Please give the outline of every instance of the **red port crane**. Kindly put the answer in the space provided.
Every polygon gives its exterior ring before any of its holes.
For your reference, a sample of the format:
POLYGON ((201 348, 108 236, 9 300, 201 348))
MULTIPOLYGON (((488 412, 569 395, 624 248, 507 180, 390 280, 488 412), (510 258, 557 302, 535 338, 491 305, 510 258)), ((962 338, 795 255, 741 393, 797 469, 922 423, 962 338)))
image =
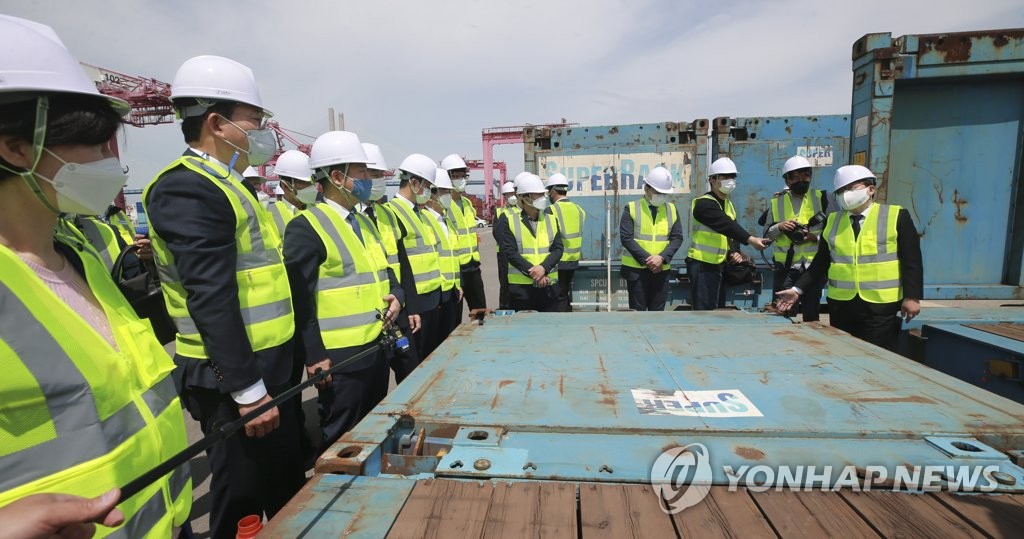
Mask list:
MULTIPOLYGON (((488 210, 494 207, 493 190, 493 146, 501 144, 520 144, 524 143, 523 130, 528 127, 565 127, 577 124, 567 122, 563 117, 560 123, 544 124, 535 125, 529 124, 518 126, 511 126, 487 128, 482 130, 483 153, 483 167, 485 187, 485 205, 488 210)), ((503 183, 505 177, 503 174, 503 183)))

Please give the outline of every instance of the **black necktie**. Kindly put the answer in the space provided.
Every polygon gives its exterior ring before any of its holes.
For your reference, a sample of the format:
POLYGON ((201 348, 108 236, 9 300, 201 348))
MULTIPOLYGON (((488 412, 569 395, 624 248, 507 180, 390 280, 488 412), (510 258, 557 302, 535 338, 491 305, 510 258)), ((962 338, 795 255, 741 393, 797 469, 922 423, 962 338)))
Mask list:
POLYGON ((346 218, 346 221, 350 224, 353 231, 362 244, 363 240, 360 227, 357 219, 354 213, 350 212, 346 218))
POLYGON ((851 223, 855 237, 855 238, 859 237, 859 234, 861 230, 861 220, 863 219, 864 215, 850 215, 851 223))
POLYGON ((376 222, 375 212, 373 206, 367 206, 366 210, 366 214, 375 222, 376 222))

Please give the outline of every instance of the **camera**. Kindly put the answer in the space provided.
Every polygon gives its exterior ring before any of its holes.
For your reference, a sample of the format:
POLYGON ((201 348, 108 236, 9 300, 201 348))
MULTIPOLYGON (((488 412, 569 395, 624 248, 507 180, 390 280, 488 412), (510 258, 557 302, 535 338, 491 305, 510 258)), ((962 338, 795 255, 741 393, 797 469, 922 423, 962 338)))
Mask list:
POLYGON ((406 352, 410 347, 409 340, 395 323, 388 323, 386 320, 386 312, 383 310, 378 310, 377 319, 384 321, 384 325, 380 340, 382 348, 391 348, 397 352, 406 352))
POLYGON ((819 211, 811 217, 807 224, 800 224, 793 230, 785 233, 790 240, 794 243, 803 243, 807 234, 809 234, 811 226, 812 228, 822 223, 826 220, 826 215, 822 212, 819 211))

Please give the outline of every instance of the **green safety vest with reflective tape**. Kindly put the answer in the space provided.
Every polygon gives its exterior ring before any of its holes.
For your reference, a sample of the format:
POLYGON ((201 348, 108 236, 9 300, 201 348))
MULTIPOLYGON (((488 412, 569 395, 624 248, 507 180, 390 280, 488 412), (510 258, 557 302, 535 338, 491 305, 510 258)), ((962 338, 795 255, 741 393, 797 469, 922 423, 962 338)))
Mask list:
POLYGON ((118 240, 120 235, 114 228, 95 217, 85 216, 79 216, 68 223, 77 229, 97 253, 109 273, 113 268, 114 263, 121 251, 121 244, 118 240))
MULTIPOLYGON (((514 219, 517 219, 522 209, 517 206, 503 206, 496 209, 495 224, 502 215, 505 215, 511 227, 514 219)), ((496 251, 500 253, 500 245, 496 245, 496 251)))
POLYGON ((287 224, 295 215, 295 208, 288 203, 283 201, 278 201, 271 204, 267 209, 271 216, 277 229, 279 238, 283 238, 287 224))
MULTIPOLYGON (((532 232, 523 223, 519 215, 509 221, 510 228, 516 239, 519 252, 532 266, 539 265, 547 258, 551 244, 559 232, 557 218, 553 214, 545 212, 539 212, 539 219, 535 224, 536 234, 532 232)), ((523 273, 510 262, 508 266, 508 283, 532 285, 534 281, 530 276, 523 273)), ((553 271, 547 275, 552 283, 557 282, 558 273, 553 271)))
MULTIPOLYGON (((143 195, 144 204, 148 198, 149 192, 165 173, 178 167, 184 167, 208 180, 225 193, 235 217, 236 273, 240 311, 251 347, 254 352, 274 347, 289 342, 295 328, 289 285, 282 258, 280 237, 269 215, 241 183, 220 165, 194 156, 183 156, 164 169, 146 189, 143 195)), ((172 254, 157 229, 151 225, 150 232, 154 256, 167 308, 177 327, 176 353, 186 357, 209 359, 197 327, 187 310, 186 301, 188 293, 183 286, 172 254)))
POLYGON ((586 217, 585 211, 578 205, 564 198, 552 205, 552 209, 558 220, 559 227, 562 234, 564 251, 561 260, 565 262, 572 262, 581 260, 582 244, 583 240, 582 235, 586 217))
POLYGON ((354 212, 359 224, 363 241, 358 238, 349 223, 334 209, 325 203, 310 205, 295 218, 305 218, 320 238, 326 250, 326 260, 320 265, 316 289, 317 318, 324 346, 330 350, 363 345, 373 341, 380 335, 383 325, 378 316, 379 310, 387 308, 384 297, 390 294, 390 283, 387 271, 388 265, 372 224, 367 216, 354 212))
MULTIPOLYGON (((670 244, 669 236, 674 225, 678 218, 677 211, 674 204, 670 203, 660 206, 655 219, 646 200, 642 198, 628 204, 627 209, 633 218, 633 229, 634 239, 638 245, 651 255, 659 255, 670 244)), ((637 268, 645 268, 643 261, 638 261, 623 247, 622 252, 622 265, 637 268)), ((669 261, 665 261, 661 268, 668 270, 671 266, 669 261)))
MULTIPOLYGON (((54 491, 92 498, 134 479, 184 449, 188 445, 182 408, 170 373, 176 366, 156 339, 148 321, 140 320, 117 288, 99 259, 76 237, 58 233, 56 240, 72 247, 83 268, 85 280, 110 324, 116 349, 55 294, 15 253, 0 244, 0 306, 0 362, 5 370, 0 379, 0 438, 0 507, 31 494, 54 491)), ((97 536, 167 537, 187 520, 191 509, 192 493, 189 467, 185 464, 118 506, 127 520, 116 530, 97 525, 97 536)))
MULTIPOLYGON (((729 246, 728 238, 724 235, 718 233, 698 221, 693 215, 697 201, 701 199, 708 199, 713 201, 721 207, 721 203, 710 193, 694 199, 691 204, 691 226, 692 234, 691 245, 688 252, 688 257, 700 261, 711 264, 719 264, 725 261, 729 246)), ((734 221, 736 217, 736 210, 730 200, 726 198, 723 210, 734 221)))
POLYGON ((828 297, 837 300, 850 300, 857 296, 870 303, 893 303, 902 299, 901 275, 897 249, 897 221, 901 207, 897 205, 873 204, 861 225, 860 233, 855 238, 848 210, 830 214, 823 234, 829 243, 831 261, 828 272, 828 297))
POLYGON ((417 293, 421 295, 427 294, 440 289, 442 284, 442 278, 440 270, 440 259, 434 248, 436 241, 432 230, 419 218, 418 213, 402 202, 392 199, 387 204, 404 226, 405 235, 401 238, 413 273, 417 293))
POLYGON ((453 200, 447 211, 447 215, 455 225, 456 251, 460 265, 466 265, 473 261, 479 262, 480 258, 478 246, 478 238, 476 232, 476 212, 472 203, 464 197, 460 200, 453 200))
MULTIPOLYGON (((794 220, 801 224, 807 224, 813 216, 822 211, 821 202, 824 192, 820 190, 810 190, 803 198, 799 212, 794 211, 793 196, 788 191, 772 199, 770 205, 773 223, 777 223, 788 220, 794 220)), ((789 248, 792 244, 794 252, 792 264, 807 262, 813 259, 817 251, 818 241, 812 241, 793 245, 791 240, 785 233, 781 232, 773 244, 773 256, 775 261, 781 264, 786 262, 789 248)))
POLYGON ((461 286, 460 259, 457 253, 456 246, 458 235, 453 229, 455 224, 450 219, 444 216, 440 217, 446 220, 449 235, 445 235, 440 222, 433 214, 428 211, 420 213, 421 217, 430 224, 437 242, 435 248, 439 257, 439 267, 442 278, 442 291, 448 291, 461 286))
POLYGON ((381 244, 384 249, 388 264, 392 269, 396 277, 401 280, 400 262, 399 262, 397 242, 396 238, 399 233, 397 217, 387 204, 374 203, 374 214, 376 218, 376 227, 380 235, 381 244))
POLYGON ((108 222, 120 235, 124 240, 127 245, 132 245, 135 241, 135 230, 133 225, 128 217, 123 211, 120 210, 108 217, 108 222))

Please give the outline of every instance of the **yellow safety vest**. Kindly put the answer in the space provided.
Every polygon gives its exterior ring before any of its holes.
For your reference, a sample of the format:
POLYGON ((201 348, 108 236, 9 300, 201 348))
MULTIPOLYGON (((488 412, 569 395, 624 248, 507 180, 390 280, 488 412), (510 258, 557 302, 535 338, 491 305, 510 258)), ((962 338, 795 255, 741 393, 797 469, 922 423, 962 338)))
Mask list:
MULTIPOLYGON (((87 216, 79 216, 73 220, 61 219, 63 225, 75 228, 74 236, 84 238, 88 245, 92 247, 109 272, 113 269, 114 262, 121 252, 121 245, 118 240, 119 234, 113 227, 95 217, 87 216)), ((69 231, 61 228, 61 224, 58 224, 58 230, 68 233, 69 231)))
POLYGON ((473 205, 464 195, 461 200, 453 200, 446 213, 455 226, 455 232, 457 236, 456 252, 460 265, 466 265, 473 261, 480 262, 480 257, 478 247, 478 238, 476 232, 476 213, 473 205))
POLYGON ((352 228, 338 212, 324 203, 310 205, 295 218, 306 218, 321 239, 327 254, 325 261, 320 265, 316 291, 317 316, 324 345, 329 350, 363 345, 373 341, 381 334, 382 322, 378 317, 379 311, 388 305, 382 299, 390 293, 390 283, 387 272, 388 265, 372 224, 367 216, 354 212, 359 224, 363 241, 359 240, 352 228))
POLYGON ((440 222, 435 218, 433 214, 428 211, 420 213, 421 217, 430 224, 437 242, 435 248, 439 257, 439 267, 442 278, 442 291, 448 291, 461 286, 460 260, 456 248, 457 234, 454 230, 454 222, 442 215, 441 219, 446 219, 449 234, 446 236, 440 222))
MULTIPOLYGON (((295 326, 287 274, 282 259, 280 238, 268 212, 264 211, 255 197, 220 165, 194 156, 183 156, 161 171, 144 193, 144 201, 148 200, 149 192, 165 173, 178 167, 183 167, 205 178, 224 192, 235 216, 236 272, 239 306, 252 351, 268 349, 288 342, 293 335, 295 326)), ((186 357, 209 359, 206 349, 198 330, 187 309, 186 302, 188 295, 182 284, 173 256, 157 229, 151 225, 150 233, 154 255, 166 305, 178 331, 176 338, 176 353, 186 357)))
MULTIPOLYGON (((57 235, 56 240, 72 247, 84 270, 84 277, 111 326, 116 349, 55 294, 15 253, 0 244, 0 305, 4 306, 0 323, 0 361, 4 372, 0 379, 0 470, 0 506, 35 493, 58 492, 92 498, 127 483, 188 446, 182 408, 170 373, 176 367, 156 339, 149 323, 138 318, 94 253, 73 236, 57 235)), ((187 463, 119 505, 127 521, 117 530, 97 525, 97 538, 116 532, 126 537, 167 537, 190 516, 192 497, 190 472, 187 463)))
POLYGON ((135 243, 135 230, 133 225, 128 217, 124 212, 120 210, 108 217, 108 222, 119 234, 124 240, 127 245, 131 245, 135 243))
POLYGON ((564 250, 561 261, 568 262, 579 261, 582 257, 582 232, 584 228, 586 213, 580 206, 564 198, 552 205, 552 209, 557 217, 563 240, 563 246, 564 250))
MULTIPOLYGON (((670 243, 669 236, 674 225, 678 218, 676 207, 673 203, 667 203, 659 207, 656 219, 652 214, 650 207, 646 199, 642 198, 629 203, 626 207, 633 218, 633 225, 634 239, 638 245, 651 255, 659 255, 670 243)), ((622 265, 637 268, 645 268, 646 266, 642 261, 638 261, 623 247, 622 252, 622 265)), ((671 266, 667 259, 661 268, 668 270, 671 266)))
POLYGON ((387 204, 374 203, 374 212, 376 219, 376 227, 380 235, 381 243, 385 251, 387 261, 397 278, 401 281, 401 275, 396 236, 400 233, 398 226, 398 218, 387 204))
MULTIPOLYGON (((552 214, 545 212, 539 212, 539 219, 536 224, 536 234, 532 233, 523 223, 519 216, 508 221, 511 229, 516 239, 519 252, 531 265, 540 265, 548 256, 551 243, 559 232, 557 218, 552 214)), ((508 283, 532 285, 533 281, 529 276, 523 273, 510 262, 508 266, 508 283)), ((547 274, 552 283, 557 282, 557 272, 547 274)))
POLYGON ((433 246, 436 242, 432 229, 425 224, 419 217, 417 212, 408 207, 405 203, 392 199, 387 204, 405 227, 405 234, 402 240, 413 274, 417 293, 421 295, 427 294, 440 289, 442 282, 439 257, 433 246))
POLYGON ((295 208, 288 203, 283 201, 278 201, 270 204, 267 210, 271 216, 277 229, 279 238, 283 238, 287 224, 295 215, 295 208))
MULTIPOLYGON (((777 223, 788 220, 794 220, 801 224, 807 224, 815 214, 822 211, 821 202, 823 190, 810 190, 803 198, 799 212, 794 211, 793 196, 788 191, 773 198, 770 204, 773 223, 777 223)), ((807 262, 813 259, 817 251, 818 241, 813 241, 797 244, 793 247, 794 253, 791 264, 807 262)), ((783 231, 773 243, 774 251, 774 260, 781 264, 785 263, 792 241, 783 231)))
MULTIPOLYGON (((718 233, 698 221, 693 215, 697 201, 701 199, 708 199, 713 201, 721 207, 721 203, 712 194, 706 194, 693 200, 691 204, 691 221, 692 239, 688 254, 689 258, 712 264, 719 264, 725 261, 729 246, 728 238, 724 235, 718 233)), ((725 199, 724 211, 727 216, 735 220, 736 214, 735 208, 729 199, 725 199)))
MULTIPOLYGON (((496 215, 494 220, 495 226, 501 216, 505 215, 511 227, 514 219, 517 219, 522 209, 517 206, 503 206, 496 208, 496 215)), ((496 251, 500 253, 500 245, 496 245, 496 251)))
POLYGON ((831 260, 828 273, 828 297, 837 300, 849 300, 857 296, 870 303, 892 303, 902 300, 901 274, 897 250, 897 221, 901 207, 896 205, 874 204, 862 223, 859 235, 855 238, 848 210, 830 214, 823 233, 829 244, 831 260))

